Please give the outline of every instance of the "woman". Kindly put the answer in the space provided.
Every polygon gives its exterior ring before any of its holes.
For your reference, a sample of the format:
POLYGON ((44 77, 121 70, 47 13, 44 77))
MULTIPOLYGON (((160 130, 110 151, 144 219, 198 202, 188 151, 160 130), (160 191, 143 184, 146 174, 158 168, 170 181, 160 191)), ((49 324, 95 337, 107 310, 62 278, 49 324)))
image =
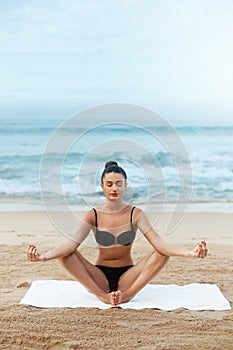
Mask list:
POLYGON ((101 186, 104 192, 106 199, 105 204, 90 210, 83 216, 82 223, 76 233, 76 239, 67 241, 44 254, 40 254, 35 245, 29 245, 27 254, 30 261, 47 261, 53 259, 59 259, 72 276, 104 302, 115 306, 129 301, 147 284, 157 275, 166 263, 170 256, 177 256, 203 258, 207 256, 207 249, 205 241, 201 241, 193 250, 189 250, 165 243, 151 226, 146 215, 141 209, 125 204, 122 199, 127 185, 127 176, 124 170, 115 162, 107 162, 101 178, 101 186), (137 229, 142 232, 153 248, 151 252, 141 261, 134 265, 131 256, 131 250, 137 229), (92 228, 99 250, 99 255, 95 266, 83 257, 77 249, 90 232, 92 228))

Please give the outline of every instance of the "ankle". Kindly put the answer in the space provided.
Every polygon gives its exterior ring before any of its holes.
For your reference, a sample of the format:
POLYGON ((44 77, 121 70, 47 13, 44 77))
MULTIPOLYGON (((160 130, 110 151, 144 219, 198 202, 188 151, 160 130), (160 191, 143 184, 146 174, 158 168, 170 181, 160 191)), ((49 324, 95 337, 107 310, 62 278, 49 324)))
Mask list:
POLYGON ((104 298, 108 295, 109 295, 111 294, 106 292, 100 291, 98 291, 94 293, 97 297, 98 298, 104 298))
POLYGON ((130 300, 134 297, 136 293, 132 293, 134 292, 132 291, 129 289, 123 292, 122 293, 122 299, 125 303, 126 302, 130 300))

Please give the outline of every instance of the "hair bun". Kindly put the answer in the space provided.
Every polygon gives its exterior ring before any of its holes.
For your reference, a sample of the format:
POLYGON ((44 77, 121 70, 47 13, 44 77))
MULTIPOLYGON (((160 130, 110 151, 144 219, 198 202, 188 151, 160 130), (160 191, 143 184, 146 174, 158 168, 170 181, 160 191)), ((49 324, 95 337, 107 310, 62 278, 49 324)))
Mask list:
POLYGON ((111 166, 118 166, 118 163, 115 161, 108 161, 105 165, 105 169, 111 166))

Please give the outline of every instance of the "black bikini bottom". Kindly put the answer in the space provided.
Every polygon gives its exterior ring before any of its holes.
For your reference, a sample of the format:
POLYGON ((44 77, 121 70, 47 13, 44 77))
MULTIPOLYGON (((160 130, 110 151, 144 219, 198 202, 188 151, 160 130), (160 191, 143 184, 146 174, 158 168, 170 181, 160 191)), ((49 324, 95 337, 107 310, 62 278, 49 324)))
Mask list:
POLYGON ((109 267, 100 265, 96 265, 105 275, 108 281, 109 285, 110 292, 115 291, 117 291, 118 283, 119 280, 122 274, 134 265, 125 266, 121 267, 109 267))

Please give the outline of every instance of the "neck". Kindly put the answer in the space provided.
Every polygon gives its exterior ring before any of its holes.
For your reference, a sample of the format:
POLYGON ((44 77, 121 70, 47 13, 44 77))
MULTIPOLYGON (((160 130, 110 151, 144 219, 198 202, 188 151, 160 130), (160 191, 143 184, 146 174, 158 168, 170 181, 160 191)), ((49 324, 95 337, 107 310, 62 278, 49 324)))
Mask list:
POLYGON ((124 208, 125 206, 126 208, 126 204, 121 201, 107 201, 104 206, 105 210, 109 212, 115 212, 120 210, 124 208))

